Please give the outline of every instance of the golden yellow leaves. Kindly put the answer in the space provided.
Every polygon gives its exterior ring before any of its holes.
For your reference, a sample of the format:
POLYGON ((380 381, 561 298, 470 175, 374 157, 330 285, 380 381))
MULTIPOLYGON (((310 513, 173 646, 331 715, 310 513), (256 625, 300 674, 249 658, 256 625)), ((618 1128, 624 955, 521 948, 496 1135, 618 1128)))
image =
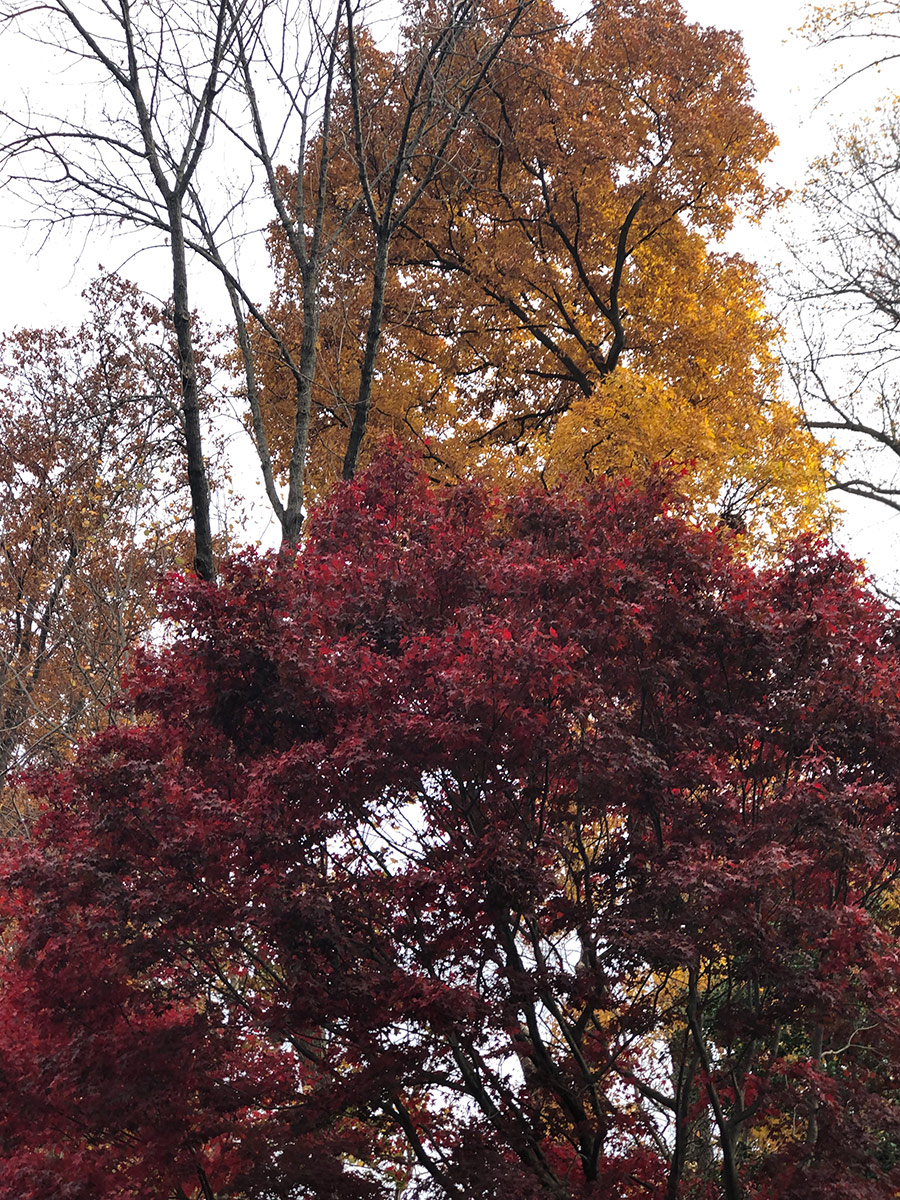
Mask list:
POLYGON ((697 514, 717 514, 729 524, 763 538, 784 539, 821 521, 825 485, 821 445, 799 426, 794 410, 782 402, 751 406, 732 396, 712 406, 694 402, 683 392, 657 378, 620 368, 597 388, 596 395, 573 404, 544 443, 544 477, 550 486, 612 474, 642 481, 660 466, 674 473, 693 500, 697 514))

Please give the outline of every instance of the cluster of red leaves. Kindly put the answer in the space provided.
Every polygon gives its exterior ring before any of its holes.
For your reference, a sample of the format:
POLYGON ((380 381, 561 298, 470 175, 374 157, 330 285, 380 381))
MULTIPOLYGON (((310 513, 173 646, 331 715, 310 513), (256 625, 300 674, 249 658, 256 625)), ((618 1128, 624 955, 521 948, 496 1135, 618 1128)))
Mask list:
POLYGON ((2 863, 8 938, 0 1002, 0 1197, 15 1200, 194 1197, 306 1197, 322 1200, 425 1198, 835 1197, 888 1198, 900 1188, 900 1011, 896 983, 900 663, 890 620, 845 559, 807 545, 778 570, 754 570, 672 511, 663 489, 608 488, 495 502, 474 488, 432 490, 407 464, 383 458, 319 514, 297 561, 237 559, 217 587, 185 579, 171 586, 172 641, 142 658, 129 685, 137 722, 109 729, 82 749, 76 765, 39 781, 47 806, 31 840, 2 863))

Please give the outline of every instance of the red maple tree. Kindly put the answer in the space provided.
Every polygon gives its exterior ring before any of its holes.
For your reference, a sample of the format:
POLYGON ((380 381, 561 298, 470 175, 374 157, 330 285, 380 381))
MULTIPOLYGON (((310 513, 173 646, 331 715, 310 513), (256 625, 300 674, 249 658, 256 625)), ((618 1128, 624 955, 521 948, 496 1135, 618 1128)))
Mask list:
POLYGON ((128 685, 136 722, 111 728, 83 747, 76 764, 39 780, 46 807, 30 842, 19 842, 2 863, 8 937, 0 1002, 0 1198, 313 1198, 317 1200, 663 1198, 894 1197, 900 1184, 897 780, 900 776, 899 667, 894 623, 845 558, 808 542, 776 570, 742 563, 727 540, 688 525, 663 483, 497 500, 471 486, 433 490, 408 464, 384 457, 312 519, 309 541, 296 558, 236 559, 216 587, 185 578, 170 585, 171 641, 145 654, 128 685))

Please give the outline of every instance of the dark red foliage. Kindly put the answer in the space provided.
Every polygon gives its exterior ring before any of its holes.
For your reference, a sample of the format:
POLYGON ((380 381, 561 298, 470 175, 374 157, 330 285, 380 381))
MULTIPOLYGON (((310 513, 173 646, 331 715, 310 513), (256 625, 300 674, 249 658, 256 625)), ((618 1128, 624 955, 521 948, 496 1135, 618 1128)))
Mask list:
POLYGON ((647 494, 621 487, 497 502, 472 487, 433 491, 407 464, 383 458, 319 514, 297 561, 238 559, 216 587, 186 579, 171 585, 171 644, 146 653, 129 685, 137 723, 110 729, 83 748, 75 767, 39 781, 47 806, 30 844, 19 843, 3 862, 8 944, 0 1006, 0 1196, 4 1200, 223 1197, 375 1200, 452 1197, 458 1200, 895 1197, 900 1186, 900 1006, 897 995, 900 844, 894 782, 900 777, 899 670, 894 624, 845 558, 807 544, 777 570, 751 569, 721 540, 672 514, 662 485, 647 494))

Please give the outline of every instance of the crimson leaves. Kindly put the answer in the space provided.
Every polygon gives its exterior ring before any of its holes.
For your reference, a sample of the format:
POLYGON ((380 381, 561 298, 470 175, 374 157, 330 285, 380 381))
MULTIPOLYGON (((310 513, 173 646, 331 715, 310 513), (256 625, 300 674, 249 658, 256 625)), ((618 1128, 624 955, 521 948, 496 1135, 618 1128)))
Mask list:
POLYGON ((308 1197, 317 1200, 658 1197, 890 1197, 900 1188, 897 819, 899 665, 892 622, 843 557, 806 543, 779 569, 752 569, 722 539, 682 521, 662 484, 496 501, 473 487, 433 490, 408 464, 383 457, 317 515, 297 560, 238 558, 215 587, 185 578, 170 585, 171 644, 145 653, 128 685, 136 722, 111 728, 83 747, 75 766, 35 782, 47 805, 32 839, 4 859, 8 941, 1 1002, 0 1198, 308 1197))

